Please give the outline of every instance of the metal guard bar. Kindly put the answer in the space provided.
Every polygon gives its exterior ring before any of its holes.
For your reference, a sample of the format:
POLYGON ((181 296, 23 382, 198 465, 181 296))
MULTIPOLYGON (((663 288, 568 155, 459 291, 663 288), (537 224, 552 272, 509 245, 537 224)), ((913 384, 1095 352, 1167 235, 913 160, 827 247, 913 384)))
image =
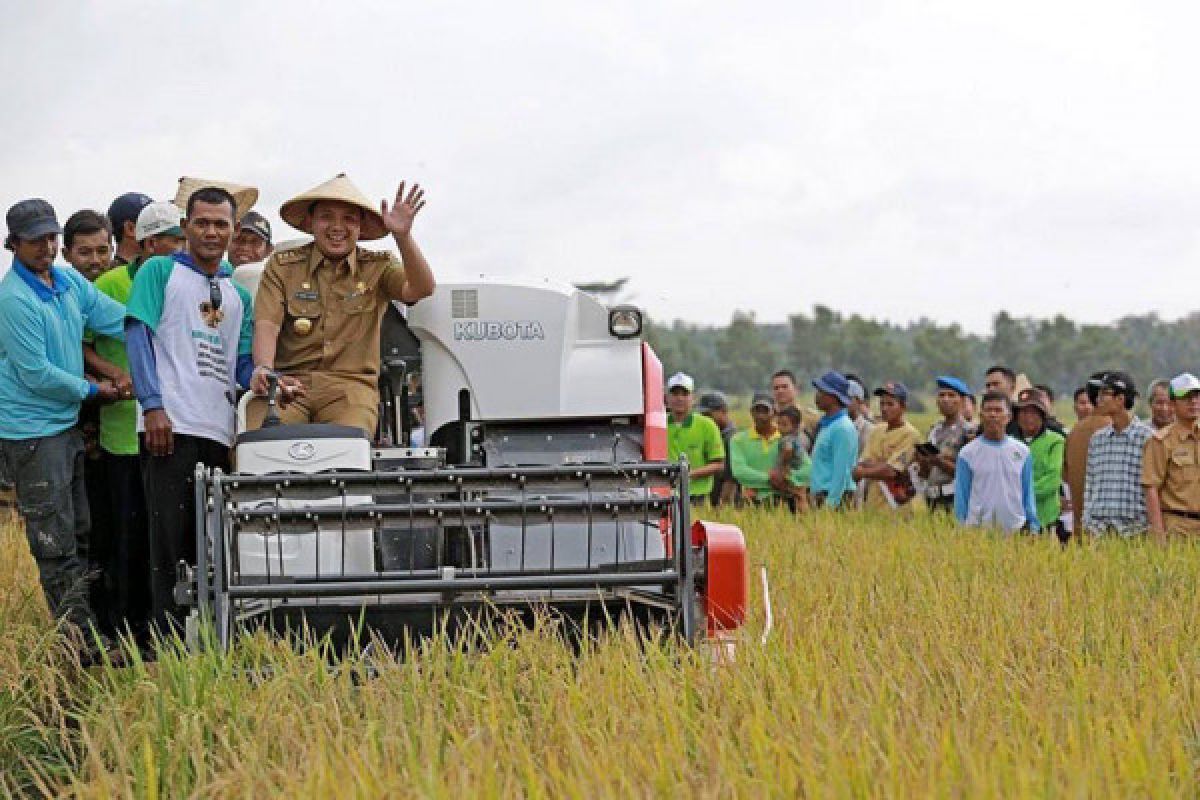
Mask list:
POLYGON ((536 575, 520 575, 491 577, 422 579, 399 581, 381 581, 377 580, 273 583, 252 586, 233 584, 228 587, 228 595, 233 598, 270 598, 393 595, 414 593, 492 591, 531 589, 542 590, 590 588, 611 588, 673 583, 679 579, 679 574, 674 569, 654 572, 615 573, 595 575, 567 574, 554 576, 536 575))
POLYGON ((335 517, 353 519, 368 519, 386 515, 427 514, 481 515, 489 513, 571 511, 585 513, 590 510, 601 511, 642 510, 665 511, 671 504, 670 498, 652 497, 616 498, 594 502, 572 498, 532 498, 525 502, 506 499, 494 499, 401 503, 377 503, 345 506, 337 505, 279 509, 275 508, 241 509, 231 512, 231 516, 241 521, 258 519, 305 520, 323 517, 335 517))
POLYGON ((363 471, 335 471, 311 474, 301 473, 250 475, 215 473, 212 477, 212 481, 232 487, 319 486, 339 485, 352 486, 374 486, 392 484, 469 483, 539 479, 570 480, 592 477, 628 478, 637 477, 674 478, 680 474, 680 465, 668 462, 629 462, 620 464, 571 465, 551 466, 477 467, 445 468, 429 470, 363 471))

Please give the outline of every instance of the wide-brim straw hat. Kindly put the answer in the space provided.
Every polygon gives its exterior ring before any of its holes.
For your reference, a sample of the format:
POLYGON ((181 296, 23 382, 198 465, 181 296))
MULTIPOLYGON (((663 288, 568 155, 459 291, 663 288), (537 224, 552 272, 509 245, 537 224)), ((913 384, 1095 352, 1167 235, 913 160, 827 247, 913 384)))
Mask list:
POLYGON ((373 240, 383 238, 389 234, 379 209, 342 173, 328 181, 293 198, 282 205, 280 211, 281 218, 293 227, 306 233, 312 234, 311 208, 318 201, 338 201, 360 208, 363 212, 363 220, 359 240, 373 240))
POLYGON ((244 214, 250 210, 258 200, 259 192, 257 188, 222 180, 197 178, 188 176, 180 177, 178 188, 173 203, 182 210, 186 211, 188 199, 198 190, 209 187, 222 189, 230 193, 234 197, 236 221, 240 221, 244 214))

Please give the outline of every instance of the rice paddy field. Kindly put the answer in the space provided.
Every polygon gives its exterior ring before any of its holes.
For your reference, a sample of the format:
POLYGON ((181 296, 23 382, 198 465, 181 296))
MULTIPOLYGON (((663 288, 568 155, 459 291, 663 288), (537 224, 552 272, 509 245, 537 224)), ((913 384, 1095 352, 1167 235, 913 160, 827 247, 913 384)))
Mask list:
POLYGON ((167 647, 155 663, 84 670, 75 665, 47 620, 21 530, 12 521, 0 526, 0 793, 76 797, 1058 797, 1196 796, 1200 778, 1200 548, 1117 541, 1063 549, 1050 541, 962 532, 927 516, 904 519, 822 513, 797 520, 779 512, 722 512, 747 532, 752 556, 754 609, 731 665, 668 640, 646 644, 622 629, 578 649, 562 643, 554 624, 486 633, 490 643, 432 640, 397 659, 385 654, 350 658, 333 668, 317 648, 297 649, 262 638, 247 638, 227 654, 190 655, 167 647), (775 628, 764 646, 760 565, 768 567, 775 628))

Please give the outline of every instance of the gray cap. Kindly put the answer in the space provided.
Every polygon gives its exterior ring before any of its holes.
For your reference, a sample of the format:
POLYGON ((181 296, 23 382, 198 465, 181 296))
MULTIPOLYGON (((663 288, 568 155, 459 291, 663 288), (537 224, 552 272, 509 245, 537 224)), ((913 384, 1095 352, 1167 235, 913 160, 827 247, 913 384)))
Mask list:
POLYGON ((774 406, 773 400, 771 395, 763 392, 758 392, 753 395, 751 405, 751 409, 758 407, 766 407, 773 410, 774 406))
POLYGON ((729 408, 726 396, 721 391, 713 391, 702 394, 699 399, 698 408, 702 413, 708 413, 729 408))
POLYGON ((19 201, 9 209, 5 218, 9 235, 22 240, 30 240, 39 238, 48 234, 61 234, 62 230, 58 223, 54 209, 48 202, 40 198, 33 198, 19 201))
POLYGON ((246 212, 242 217, 237 226, 238 231, 247 230, 261 237, 267 244, 271 244, 272 238, 272 232, 270 224, 268 220, 256 211, 251 210, 246 212))

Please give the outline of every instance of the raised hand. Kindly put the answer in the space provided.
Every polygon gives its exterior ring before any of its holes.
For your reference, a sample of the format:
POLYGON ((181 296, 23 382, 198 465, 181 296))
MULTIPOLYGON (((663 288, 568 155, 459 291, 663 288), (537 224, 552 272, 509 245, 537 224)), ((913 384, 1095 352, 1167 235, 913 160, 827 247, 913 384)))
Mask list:
POLYGON ((413 184, 406 197, 405 194, 405 182, 401 182, 398 188, 393 205, 390 210, 386 199, 381 202, 381 213, 386 227, 397 239, 410 235, 416 214, 425 206, 424 191, 418 184, 413 184))

